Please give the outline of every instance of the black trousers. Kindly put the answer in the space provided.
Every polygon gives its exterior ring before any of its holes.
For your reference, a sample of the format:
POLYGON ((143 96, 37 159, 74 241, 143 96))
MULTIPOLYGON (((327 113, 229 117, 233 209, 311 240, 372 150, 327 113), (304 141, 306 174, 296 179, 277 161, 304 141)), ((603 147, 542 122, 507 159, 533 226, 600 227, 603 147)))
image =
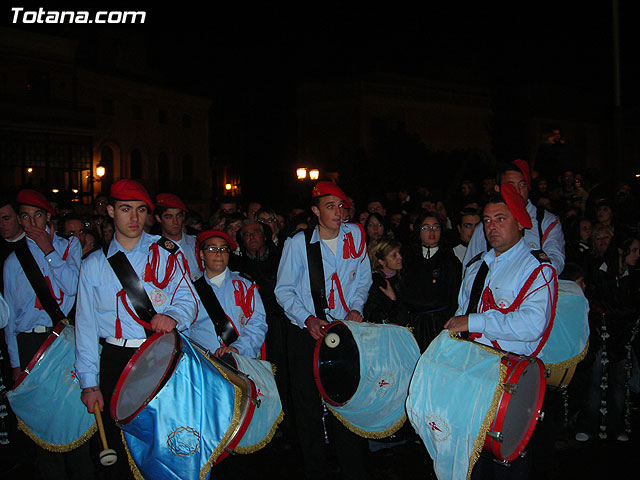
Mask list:
POLYGON ((303 453, 304 473, 306 478, 311 479, 330 478, 325 449, 325 424, 329 442, 333 445, 344 479, 358 479, 367 478, 364 459, 366 454, 367 443, 365 439, 354 434, 345 427, 329 412, 323 418, 323 405, 313 375, 313 357, 315 342, 306 329, 290 325, 288 338, 291 385, 297 435, 303 453))

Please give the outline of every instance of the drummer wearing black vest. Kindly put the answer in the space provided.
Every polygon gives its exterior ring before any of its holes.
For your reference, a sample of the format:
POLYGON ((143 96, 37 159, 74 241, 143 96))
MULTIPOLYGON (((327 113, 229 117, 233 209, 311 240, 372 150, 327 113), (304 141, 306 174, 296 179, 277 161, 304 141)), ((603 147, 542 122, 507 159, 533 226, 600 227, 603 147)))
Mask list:
MULTIPOLYGON (((483 211, 484 232, 491 248, 488 252, 477 255, 467 267, 460 292, 457 313, 443 327, 455 332, 469 332, 469 339, 506 351, 536 357, 548 336, 555 313, 555 303, 557 299, 557 275, 548 257, 542 250, 531 250, 523 237, 523 229, 531 227, 531 221, 523 199, 509 183, 502 183, 500 192, 490 199, 483 211)), ((530 451, 524 458, 516 459, 508 469, 480 456, 474 468, 471 479, 500 478, 531 478, 532 470, 530 451)))
MULTIPOLYGON (((137 348, 154 332, 169 332, 176 328, 184 331, 196 317, 196 301, 193 287, 178 265, 178 246, 169 239, 146 234, 143 229, 148 216, 152 215, 153 204, 145 188, 135 181, 124 179, 113 184, 107 210, 115 225, 115 235, 106 252, 99 250, 92 253, 83 261, 80 276, 76 320, 76 367, 82 389, 81 399, 91 414, 97 402, 101 411, 108 413, 112 394, 120 375, 137 348), (104 348, 99 352, 99 339, 104 348)), ((119 459, 115 466, 111 468, 115 478, 129 475, 127 458, 123 450, 118 427, 113 422, 104 421, 109 447, 117 450, 119 459)))
POLYGON ((333 320, 363 321, 362 312, 372 280, 363 231, 360 225, 343 223, 344 209, 348 207, 348 198, 340 188, 331 182, 318 182, 312 192, 312 210, 317 219, 317 227, 297 232, 285 242, 281 259, 275 291, 276 297, 292 324, 288 338, 292 393, 297 431, 303 454, 305 478, 326 478, 329 472, 324 449, 325 437, 334 444, 344 479, 366 477, 363 460, 366 442, 348 430, 330 414, 326 415, 323 429, 323 410, 313 372, 313 354, 316 341, 325 337, 325 327, 333 320))

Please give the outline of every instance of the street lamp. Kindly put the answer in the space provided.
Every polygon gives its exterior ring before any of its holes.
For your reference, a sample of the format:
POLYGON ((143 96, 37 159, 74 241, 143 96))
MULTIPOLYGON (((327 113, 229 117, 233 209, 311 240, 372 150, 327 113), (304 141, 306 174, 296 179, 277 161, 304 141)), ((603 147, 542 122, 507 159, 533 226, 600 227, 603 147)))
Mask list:
POLYGON ((310 180, 318 180, 319 176, 319 170, 317 169, 313 169, 309 171, 309 176, 310 180))
POLYGON ((98 180, 101 180, 104 176, 106 173, 106 168, 102 165, 101 161, 96 167, 96 175, 98 178, 98 180))
POLYGON ((304 180, 306 177, 307 173, 307 169, 303 167, 302 168, 298 168, 296 171, 296 173, 298 180, 304 180))

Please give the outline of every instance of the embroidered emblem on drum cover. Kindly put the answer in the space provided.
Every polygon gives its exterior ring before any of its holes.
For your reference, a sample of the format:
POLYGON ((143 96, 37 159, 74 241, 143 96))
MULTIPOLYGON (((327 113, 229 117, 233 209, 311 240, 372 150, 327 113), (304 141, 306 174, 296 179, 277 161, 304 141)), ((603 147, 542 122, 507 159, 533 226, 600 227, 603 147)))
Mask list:
POLYGON ((154 289, 149 293, 149 297, 154 306, 159 306, 163 305, 166 301, 167 297, 165 293, 162 291, 158 289, 154 289))
POLYGON ((379 375, 375 382, 376 394, 378 398, 382 398, 394 387, 396 382, 393 373, 389 372, 386 372, 380 375, 379 375))
POLYGON ((79 382, 76 371, 73 364, 66 367, 64 376, 66 384, 73 388, 79 388, 79 382))
POLYGON ((437 415, 431 414, 426 416, 425 421, 427 432, 434 442, 441 442, 445 441, 449 438, 450 434, 450 429, 448 425, 444 419, 437 415))
POLYGON ((183 457, 192 455, 200 449, 200 435, 198 431, 190 427, 179 427, 168 435, 167 442, 168 447, 172 454, 183 457))

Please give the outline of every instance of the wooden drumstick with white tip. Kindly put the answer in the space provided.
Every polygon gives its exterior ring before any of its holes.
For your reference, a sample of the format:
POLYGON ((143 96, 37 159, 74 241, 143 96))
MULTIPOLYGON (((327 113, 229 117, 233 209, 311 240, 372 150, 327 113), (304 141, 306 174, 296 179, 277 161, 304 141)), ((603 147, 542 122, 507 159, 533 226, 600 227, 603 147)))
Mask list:
POLYGON ((105 434, 100 409, 97 401, 94 405, 94 414, 96 421, 103 448, 99 455, 99 458, 102 465, 107 466, 113 465, 117 460, 117 454, 114 449, 109 449, 108 446, 105 434))

